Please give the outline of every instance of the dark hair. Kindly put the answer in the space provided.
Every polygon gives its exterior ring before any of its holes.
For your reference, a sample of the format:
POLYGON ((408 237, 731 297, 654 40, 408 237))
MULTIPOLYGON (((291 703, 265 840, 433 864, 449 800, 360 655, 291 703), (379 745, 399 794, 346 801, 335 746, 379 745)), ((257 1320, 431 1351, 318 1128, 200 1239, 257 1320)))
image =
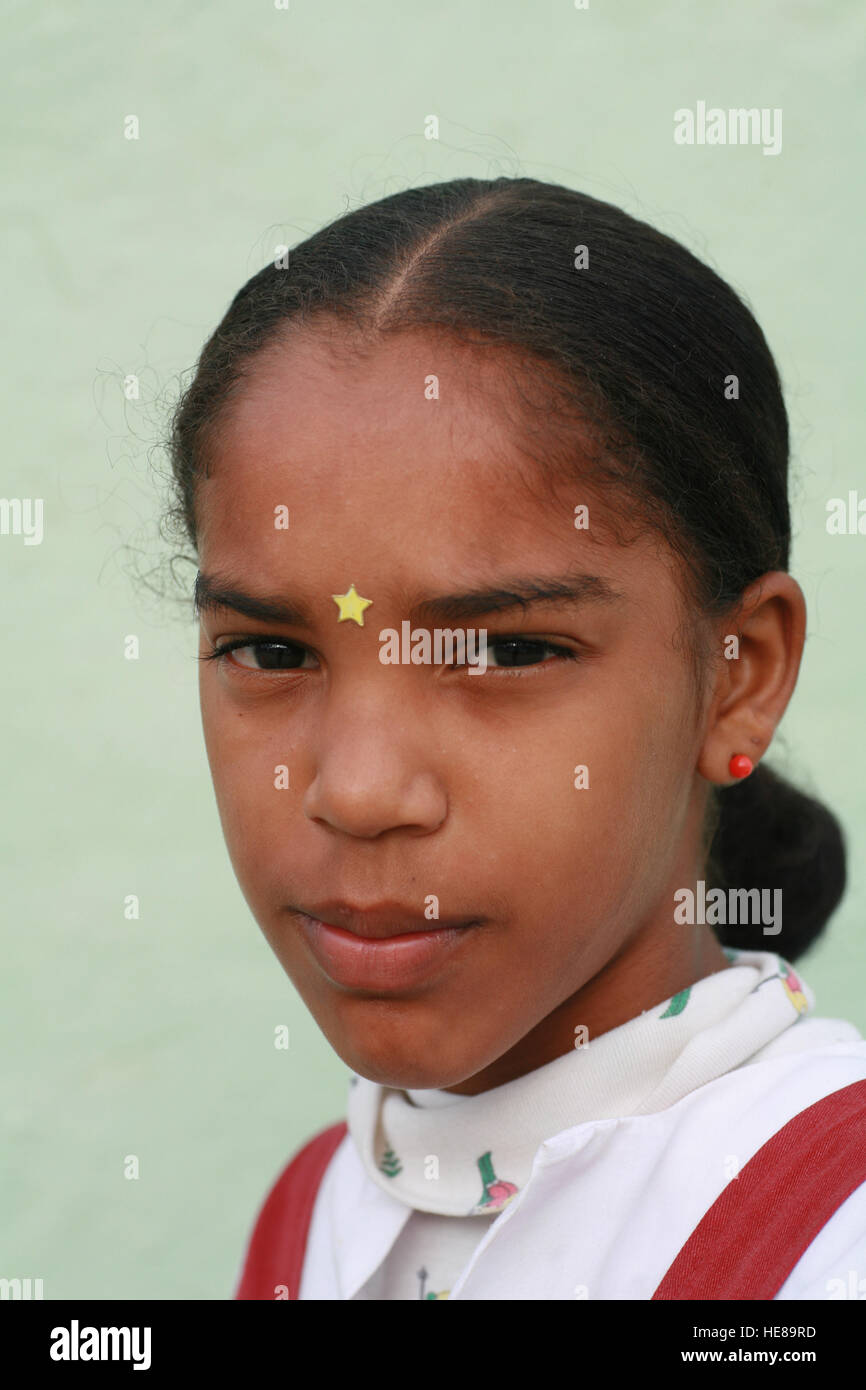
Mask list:
MULTIPOLYGON (((643 526, 655 528, 681 560, 693 611, 712 617, 734 611, 743 592, 760 574, 789 567, 788 420, 775 363, 756 319, 729 285, 675 240, 607 203, 559 185, 523 178, 463 178, 399 192, 339 217, 249 279, 202 350, 193 378, 176 405, 168 445, 175 495, 166 523, 196 547, 195 494, 219 424, 263 349, 278 351, 290 330, 324 314, 352 326, 360 337, 412 329, 439 330, 517 353, 527 369, 541 368, 544 382, 603 445, 593 462, 608 483, 639 499, 643 526)), ((710 791, 706 829, 709 886, 782 889, 782 933, 766 937, 759 924, 715 928, 724 946, 774 950, 791 961, 806 951, 835 909, 845 888, 845 846, 839 823, 827 809, 762 764, 740 784, 710 791)), ((562 424, 567 408, 544 417, 562 424)))

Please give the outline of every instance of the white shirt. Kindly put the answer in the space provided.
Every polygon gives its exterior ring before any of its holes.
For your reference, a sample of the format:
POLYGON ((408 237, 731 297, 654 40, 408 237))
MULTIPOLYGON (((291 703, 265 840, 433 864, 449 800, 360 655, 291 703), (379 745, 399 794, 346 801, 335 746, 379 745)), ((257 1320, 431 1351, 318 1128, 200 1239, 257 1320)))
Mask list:
MULTIPOLYGON (((475 1096, 386 1088, 358 1076, 350 1080, 347 1134, 328 1166, 314 1206, 300 1291, 300 1299, 649 1299, 677 1253, 714 1200, 763 1143, 800 1110, 848 1083, 866 1078, 866 1043, 852 1023, 812 1017, 813 993, 776 953, 728 951, 732 965, 528 1075, 475 1096)), ((813 1241, 776 1297, 783 1299, 852 1296, 851 1269, 866 1274, 866 1183, 852 1194, 813 1241)))

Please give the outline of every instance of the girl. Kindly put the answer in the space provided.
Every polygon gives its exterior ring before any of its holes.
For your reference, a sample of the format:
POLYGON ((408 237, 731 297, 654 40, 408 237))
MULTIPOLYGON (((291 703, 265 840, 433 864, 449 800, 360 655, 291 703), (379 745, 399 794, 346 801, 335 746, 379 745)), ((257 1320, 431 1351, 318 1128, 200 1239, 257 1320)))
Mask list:
POLYGON ((680 245, 613 206, 551 183, 462 179, 403 192, 343 216, 258 273, 240 290, 207 345, 172 421, 173 517, 196 551, 203 727, 231 864, 255 919, 330 1043, 352 1071, 347 1118, 307 1143, 275 1184, 254 1225, 235 1296, 258 1299, 477 1299, 826 1298, 866 1292, 866 1044, 853 1024, 814 1017, 812 992, 790 966, 816 938, 844 891, 844 843, 833 816, 769 770, 763 760, 796 683, 806 626, 804 597, 788 568, 787 421, 776 367, 759 326, 732 289, 680 245))

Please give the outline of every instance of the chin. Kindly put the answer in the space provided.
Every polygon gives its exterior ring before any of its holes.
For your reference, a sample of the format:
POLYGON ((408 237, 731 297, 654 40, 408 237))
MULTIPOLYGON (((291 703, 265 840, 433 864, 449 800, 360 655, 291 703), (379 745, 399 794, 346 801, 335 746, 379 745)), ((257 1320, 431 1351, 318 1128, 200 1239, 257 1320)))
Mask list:
POLYGON ((351 1071, 379 1085, 397 1089, 444 1089, 464 1082, 495 1062, 510 1046, 510 1041, 468 1036, 465 1005, 439 997, 435 991, 424 997, 371 997, 315 989, 302 994, 306 1006, 331 1047, 351 1071))
POLYGON ((405 1056, 395 1059, 392 1065, 383 1064, 379 1058, 373 1065, 363 1056, 357 1056, 354 1062, 348 1062, 355 1073, 383 1086, 395 1089, 444 1089, 462 1082, 474 1074, 477 1069, 470 1066, 459 1067, 456 1071, 445 1072, 439 1067, 431 1067, 418 1059, 405 1056))
MULTIPOLYGON (((333 1031, 323 1029, 331 1045, 348 1067, 355 1073, 379 1085, 395 1089, 444 1089, 461 1083, 478 1072, 493 1059, 469 1057, 465 1051, 455 1055, 448 1051, 445 1031, 441 1043, 424 1040, 420 1029, 408 1023, 401 1029, 385 1029, 369 1021, 366 1028, 358 1027, 333 1031)), ((450 1039, 453 1045, 454 1034, 452 1029, 450 1039)))

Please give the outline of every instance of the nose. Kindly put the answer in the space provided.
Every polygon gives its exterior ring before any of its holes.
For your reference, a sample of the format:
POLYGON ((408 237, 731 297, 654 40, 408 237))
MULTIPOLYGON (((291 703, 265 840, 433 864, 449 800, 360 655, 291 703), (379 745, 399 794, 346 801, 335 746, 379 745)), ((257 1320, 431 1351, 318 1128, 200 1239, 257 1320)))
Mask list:
POLYGON ((386 702, 369 691, 365 694, 356 687, 350 696, 347 691, 339 700, 332 694, 330 705, 320 725, 315 774, 303 797, 303 809, 308 818, 350 836, 369 840, 396 829, 433 833, 445 820, 448 808, 446 786, 430 758, 430 741, 420 717, 411 714, 404 701, 396 708, 392 698, 386 702))

